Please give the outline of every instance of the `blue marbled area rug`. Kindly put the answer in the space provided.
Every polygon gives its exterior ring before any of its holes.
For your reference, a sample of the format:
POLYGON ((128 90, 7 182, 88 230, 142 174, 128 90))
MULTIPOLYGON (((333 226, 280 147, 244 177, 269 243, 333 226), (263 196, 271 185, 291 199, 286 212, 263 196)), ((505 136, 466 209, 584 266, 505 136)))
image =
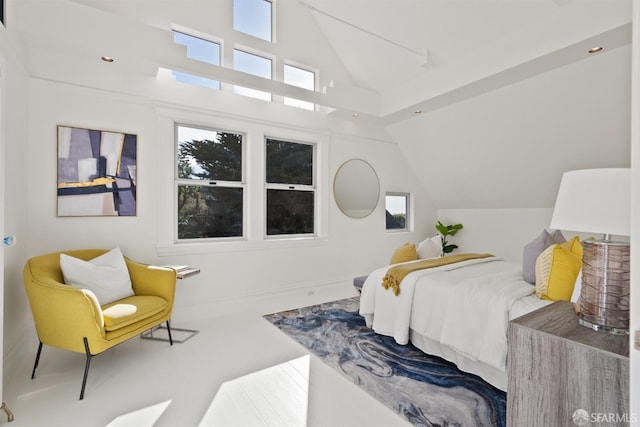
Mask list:
POLYGON ((427 355, 412 345, 403 346, 396 344, 393 338, 380 335, 367 328, 363 317, 358 314, 359 297, 342 300, 263 316, 269 321, 367 392, 417 426, 506 426, 506 394, 478 377, 461 371, 453 364, 439 357, 427 355))

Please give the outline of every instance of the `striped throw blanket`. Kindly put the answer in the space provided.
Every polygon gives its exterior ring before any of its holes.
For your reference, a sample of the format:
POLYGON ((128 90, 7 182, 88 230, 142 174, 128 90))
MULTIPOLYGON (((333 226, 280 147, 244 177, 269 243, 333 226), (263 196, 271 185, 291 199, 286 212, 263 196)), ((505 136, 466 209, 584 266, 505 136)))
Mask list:
POLYGON ((400 284, 405 277, 412 272, 425 269, 438 267, 468 260, 492 257, 493 255, 489 254, 465 253, 438 258, 428 259, 400 264, 390 267, 383 279, 382 286, 386 289, 391 288, 396 296, 400 294, 400 284))

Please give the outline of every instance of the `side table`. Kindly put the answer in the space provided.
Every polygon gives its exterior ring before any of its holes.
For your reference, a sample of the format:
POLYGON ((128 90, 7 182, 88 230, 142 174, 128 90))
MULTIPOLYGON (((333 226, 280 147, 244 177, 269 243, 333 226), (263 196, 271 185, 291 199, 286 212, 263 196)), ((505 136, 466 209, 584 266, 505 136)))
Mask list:
MULTIPOLYGON (((143 339, 170 342, 166 326, 162 325, 159 325, 141 334, 141 338, 143 339), (159 335, 155 334, 159 331, 163 331, 159 335)), ((183 343, 200 332, 197 330, 171 327, 172 337, 172 341, 175 343, 183 343), (174 332, 178 332, 177 337, 174 332)), ((200 273, 200 269, 192 267, 179 265, 165 265, 161 267, 171 268, 175 270, 177 279, 181 280, 200 273)))
POLYGON ((519 426, 556 426, 587 425, 627 425, 631 418, 629 411, 629 337, 598 332, 579 324, 573 304, 561 300, 511 321, 508 330, 508 370, 507 423, 510 427, 519 426))

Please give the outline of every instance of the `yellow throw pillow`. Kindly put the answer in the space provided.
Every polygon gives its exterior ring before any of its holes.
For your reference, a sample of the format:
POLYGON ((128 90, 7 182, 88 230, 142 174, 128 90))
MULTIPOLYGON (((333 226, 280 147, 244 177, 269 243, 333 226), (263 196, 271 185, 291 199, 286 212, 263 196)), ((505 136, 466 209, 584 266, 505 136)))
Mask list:
POLYGON ((583 254, 583 248, 579 238, 576 236, 570 240, 560 244, 562 248, 582 258, 583 254))
POLYGON ((582 245, 577 237, 562 244, 554 244, 543 251, 536 261, 536 283, 535 287, 536 295, 542 299, 555 301, 562 300, 570 301, 576 280, 582 266, 582 245))
POLYGON ((390 264, 396 264, 409 261, 417 260, 418 256, 417 257, 417 252, 415 244, 410 243, 406 243, 406 244, 396 249, 390 260, 390 264))

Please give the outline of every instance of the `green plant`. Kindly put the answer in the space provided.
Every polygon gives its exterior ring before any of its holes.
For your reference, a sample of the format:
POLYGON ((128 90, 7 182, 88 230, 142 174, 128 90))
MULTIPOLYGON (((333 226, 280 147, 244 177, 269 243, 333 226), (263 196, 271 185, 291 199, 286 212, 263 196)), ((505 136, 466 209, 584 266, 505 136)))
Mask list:
POLYGON ((459 247, 454 244, 449 244, 447 238, 449 236, 454 236, 459 230, 463 228, 463 224, 446 225, 446 226, 439 221, 438 220, 435 226, 436 230, 440 233, 440 236, 442 248, 442 256, 452 252, 459 247))

